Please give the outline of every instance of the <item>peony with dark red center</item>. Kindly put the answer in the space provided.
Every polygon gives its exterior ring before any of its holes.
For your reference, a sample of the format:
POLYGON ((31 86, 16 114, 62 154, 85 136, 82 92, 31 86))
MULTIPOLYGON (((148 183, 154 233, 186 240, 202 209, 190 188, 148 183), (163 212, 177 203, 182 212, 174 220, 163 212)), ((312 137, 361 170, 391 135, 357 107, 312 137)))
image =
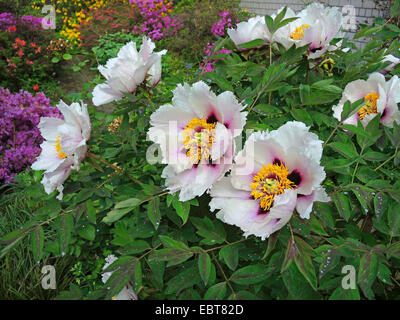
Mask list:
POLYGON ((243 230, 245 236, 253 234, 264 239, 274 232, 282 228, 290 219, 295 208, 302 218, 309 218, 314 201, 321 201, 325 202, 330 200, 321 185, 326 176, 324 170, 320 163, 322 152, 322 141, 301 122, 292 121, 271 132, 255 132, 248 139, 243 149, 235 158, 235 163, 232 168, 230 176, 223 178, 215 184, 210 191, 212 199, 210 206, 212 211, 218 209, 217 217, 226 223, 238 226, 243 230))

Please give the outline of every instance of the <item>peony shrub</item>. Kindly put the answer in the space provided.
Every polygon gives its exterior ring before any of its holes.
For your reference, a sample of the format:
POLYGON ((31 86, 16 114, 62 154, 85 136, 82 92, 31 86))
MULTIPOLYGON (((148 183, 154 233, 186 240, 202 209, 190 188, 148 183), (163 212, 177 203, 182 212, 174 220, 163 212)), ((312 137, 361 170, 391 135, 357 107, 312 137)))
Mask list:
MULTIPOLYGON (((211 55, 224 48, 212 72, 199 71, 188 79, 183 79, 166 95, 162 82, 172 78, 161 67, 169 53, 145 37, 138 52, 136 43, 128 43, 99 69, 106 79, 93 90, 94 104, 103 106, 108 113, 91 104, 87 114, 84 102, 69 105, 60 104, 64 120, 47 118, 40 121, 40 131, 45 141, 37 161, 43 165, 33 168, 45 170, 41 185, 35 183, 35 189, 50 193, 39 200, 45 202, 32 223, 2 238, 5 252, 24 236, 31 236, 33 257, 38 261, 49 256, 74 256, 82 261, 104 258, 106 263, 98 272, 98 281, 71 285, 71 290, 59 293, 59 298, 100 299, 397 299, 400 262, 400 173, 399 80, 399 68, 388 55, 399 58, 398 28, 381 18, 375 19, 373 28, 363 25, 354 38, 366 37, 369 43, 358 49, 352 40, 344 38, 340 28, 342 17, 339 9, 312 4, 297 12, 283 7, 273 15, 255 17, 228 28, 227 36, 218 38, 211 51, 211 55), (344 267, 352 267, 357 275, 352 289, 342 287, 344 267), (44 225, 58 234, 58 242, 45 238, 44 225)), ((392 19, 400 14, 392 9, 392 19)))

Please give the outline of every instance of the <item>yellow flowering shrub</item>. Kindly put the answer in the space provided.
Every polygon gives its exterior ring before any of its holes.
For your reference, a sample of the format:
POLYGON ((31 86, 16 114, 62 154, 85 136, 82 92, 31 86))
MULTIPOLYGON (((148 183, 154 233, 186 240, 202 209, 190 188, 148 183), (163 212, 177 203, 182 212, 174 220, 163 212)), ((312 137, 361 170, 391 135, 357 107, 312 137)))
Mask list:
POLYGON ((62 23, 60 35, 66 38, 71 44, 75 46, 80 44, 80 33, 77 27, 82 23, 87 23, 91 18, 87 14, 87 10, 95 10, 106 6, 114 2, 120 2, 118 3, 128 4, 130 0, 33 0, 32 8, 39 11, 45 5, 52 5, 55 7, 57 16, 57 24, 62 23))

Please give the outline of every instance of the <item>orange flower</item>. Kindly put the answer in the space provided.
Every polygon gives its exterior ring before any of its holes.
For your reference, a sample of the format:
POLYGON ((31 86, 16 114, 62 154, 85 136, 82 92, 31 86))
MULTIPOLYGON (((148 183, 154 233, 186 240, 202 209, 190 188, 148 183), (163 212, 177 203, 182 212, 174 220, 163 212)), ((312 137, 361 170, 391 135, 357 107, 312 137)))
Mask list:
POLYGON ((19 57, 22 57, 24 54, 22 49, 20 49, 17 54, 18 54, 19 57))
POLYGON ((33 88, 34 91, 38 91, 39 89, 39 87, 37 83, 33 88))
POLYGON ((36 44, 34 43, 29 44, 31 45, 31 47, 35 48, 36 46, 36 44))

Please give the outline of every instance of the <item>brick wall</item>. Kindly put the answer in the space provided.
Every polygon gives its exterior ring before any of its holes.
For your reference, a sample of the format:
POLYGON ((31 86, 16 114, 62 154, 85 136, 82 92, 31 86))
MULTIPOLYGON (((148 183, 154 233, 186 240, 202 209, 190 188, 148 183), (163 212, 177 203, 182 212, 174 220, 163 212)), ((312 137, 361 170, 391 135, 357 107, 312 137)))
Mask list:
MULTIPOLYGON (((308 3, 315 2, 319 2, 327 6, 337 7, 342 8, 343 15, 345 16, 349 13, 342 7, 349 5, 354 7, 355 11, 356 25, 357 29, 353 29, 347 28, 345 36, 352 37, 358 29, 359 23, 371 24, 376 17, 387 17, 388 15, 390 4, 390 0, 321 0, 317 1, 295 0, 241 0, 241 8, 247 8, 249 12, 261 15, 270 14, 274 13, 278 9, 284 6, 288 6, 297 12, 304 8, 308 3)), ((357 40, 358 46, 362 46, 364 42, 363 39, 357 40)))

